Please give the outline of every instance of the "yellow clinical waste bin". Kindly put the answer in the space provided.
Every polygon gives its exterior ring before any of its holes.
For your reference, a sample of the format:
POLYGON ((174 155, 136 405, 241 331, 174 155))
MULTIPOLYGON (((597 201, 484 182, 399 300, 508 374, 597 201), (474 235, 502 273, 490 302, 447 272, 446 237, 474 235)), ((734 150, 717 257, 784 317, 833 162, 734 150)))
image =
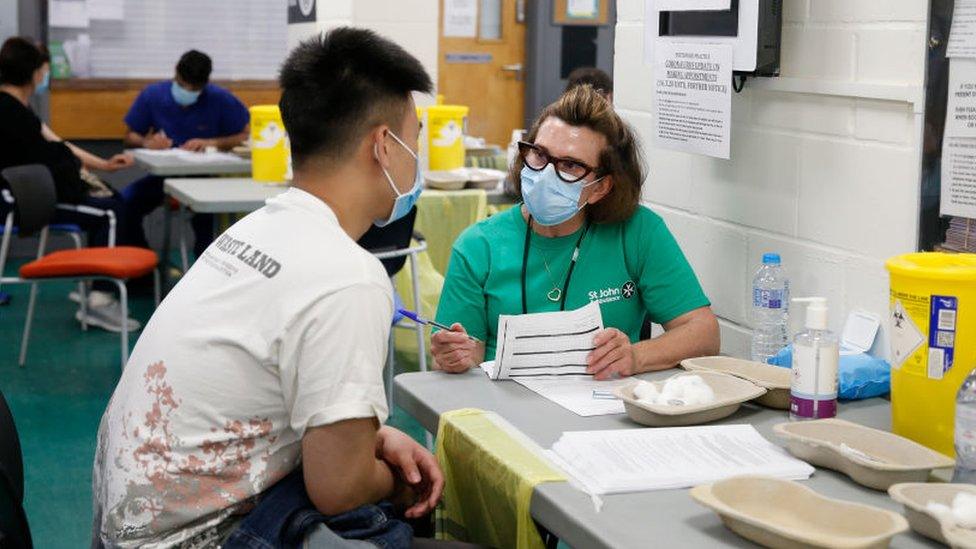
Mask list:
POLYGON ((429 170, 449 170, 464 167, 465 159, 465 150, 463 141, 464 123, 469 111, 469 107, 457 105, 435 105, 426 107, 426 115, 428 140, 429 170))
POLYGON ((892 425, 894 433, 907 437, 949 456, 954 456, 953 439, 956 393, 966 377, 976 365, 976 254, 911 253, 891 258, 885 263, 890 275, 890 306, 889 329, 892 368, 891 377, 892 425))
POLYGON ((285 128, 282 121, 278 105, 257 105, 250 108, 250 134, 252 154, 252 178, 256 181, 268 183, 281 183, 289 179, 290 149, 285 128))

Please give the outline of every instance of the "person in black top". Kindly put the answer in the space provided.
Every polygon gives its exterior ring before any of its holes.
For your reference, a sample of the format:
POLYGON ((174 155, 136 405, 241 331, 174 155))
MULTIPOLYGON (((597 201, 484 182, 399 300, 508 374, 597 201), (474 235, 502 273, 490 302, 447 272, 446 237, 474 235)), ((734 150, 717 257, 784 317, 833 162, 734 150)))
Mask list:
MULTIPOLYGON (((114 212, 118 227, 123 226, 125 218, 121 200, 113 190, 88 173, 86 168, 112 171, 133 165, 131 156, 124 153, 105 160, 59 138, 37 116, 28 105, 32 95, 46 89, 49 76, 48 58, 46 52, 26 38, 14 37, 5 41, 0 49, 0 152, 0 170, 8 167, 27 164, 42 164, 49 169, 54 179, 58 201, 67 204, 80 204, 114 212)), ((104 286, 96 283, 89 295, 87 322, 114 332, 121 329, 121 310, 111 291, 112 285, 104 286)), ((107 246, 109 226, 107 217, 59 209, 54 222, 61 224, 76 224, 88 232, 88 246, 107 246)), ((130 329, 138 329, 138 323, 129 319, 130 329)), ((6 184, 0 176, 0 186, 6 184)))

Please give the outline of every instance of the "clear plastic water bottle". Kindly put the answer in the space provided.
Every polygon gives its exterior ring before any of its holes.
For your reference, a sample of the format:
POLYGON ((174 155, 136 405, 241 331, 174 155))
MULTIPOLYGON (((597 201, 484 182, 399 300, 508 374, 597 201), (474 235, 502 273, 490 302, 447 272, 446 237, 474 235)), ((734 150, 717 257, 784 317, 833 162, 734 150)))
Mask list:
POLYGON ((786 271, 782 266, 779 253, 766 253, 763 257, 763 263, 754 276, 752 289, 753 317, 754 328, 752 337, 751 360, 765 363, 767 359, 775 355, 789 343, 789 332, 788 311, 790 300, 790 286, 786 271))
POLYGON ((956 453, 956 467, 951 482, 976 484, 976 369, 973 369, 965 380, 957 393, 954 435, 954 445, 956 453))

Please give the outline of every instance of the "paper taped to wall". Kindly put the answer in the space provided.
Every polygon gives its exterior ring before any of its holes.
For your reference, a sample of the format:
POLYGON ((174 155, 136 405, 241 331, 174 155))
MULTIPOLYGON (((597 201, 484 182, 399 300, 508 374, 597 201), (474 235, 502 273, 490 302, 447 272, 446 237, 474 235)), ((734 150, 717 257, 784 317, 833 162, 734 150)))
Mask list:
POLYGON ((946 53, 947 57, 976 57, 976 0, 956 0, 952 14, 951 30, 946 53))

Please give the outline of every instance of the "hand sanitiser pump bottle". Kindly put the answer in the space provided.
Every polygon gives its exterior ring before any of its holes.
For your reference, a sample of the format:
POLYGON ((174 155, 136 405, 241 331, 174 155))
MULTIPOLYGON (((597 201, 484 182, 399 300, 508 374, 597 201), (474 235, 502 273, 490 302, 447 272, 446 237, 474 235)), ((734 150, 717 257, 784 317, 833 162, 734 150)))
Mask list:
POLYGON ((834 417, 837 411, 837 395, 839 350, 838 337, 827 329, 828 312, 826 299, 820 297, 792 299, 793 303, 807 303, 805 322, 805 330, 795 336, 793 346, 792 376, 790 407, 790 420, 801 420, 818 419, 834 417))

